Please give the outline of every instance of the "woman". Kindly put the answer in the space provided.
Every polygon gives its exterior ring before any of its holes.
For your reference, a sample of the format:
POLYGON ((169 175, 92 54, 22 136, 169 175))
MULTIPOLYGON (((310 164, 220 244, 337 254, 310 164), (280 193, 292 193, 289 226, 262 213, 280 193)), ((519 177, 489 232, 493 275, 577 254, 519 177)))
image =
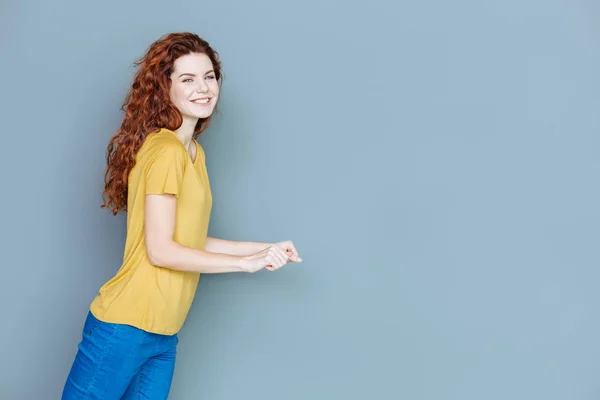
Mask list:
POLYGON ((253 242, 237 242, 207 237, 212 198, 203 149, 195 140, 208 126, 218 101, 222 74, 218 55, 205 40, 192 33, 174 33, 165 36, 150 46, 146 54, 136 64, 139 68, 123 107, 125 115, 122 125, 108 146, 103 207, 110 207, 114 214, 127 209, 127 234, 123 262, 116 275, 102 286, 92 303, 83 328, 82 339, 63 392, 63 399, 167 399, 174 369, 178 333, 188 313, 201 273, 256 272, 264 268, 273 272, 289 262, 302 262, 291 240, 272 244, 253 242))

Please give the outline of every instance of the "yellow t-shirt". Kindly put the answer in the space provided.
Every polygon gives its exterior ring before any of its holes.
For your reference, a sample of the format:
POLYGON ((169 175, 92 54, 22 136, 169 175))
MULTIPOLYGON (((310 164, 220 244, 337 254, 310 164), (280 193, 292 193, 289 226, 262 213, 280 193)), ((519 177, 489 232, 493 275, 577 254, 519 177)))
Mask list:
POLYGON ((194 140, 197 151, 195 160, 192 160, 183 144, 173 131, 162 129, 147 136, 137 155, 135 166, 130 171, 128 185, 127 235, 122 264, 115 276, 101 287, 90 308, 95 317, 103 321, 131 325, 149 332, 171 335, 177 333, 183 324, 193 300, 199 279, 199 273, 185 272, 152 265, 147 256, 144 234, 145 195, 168 193, 174 194, 177 199, 176 221, 174 240, 181 245, 202 250, 206 241, 212 203, 212 196, 205 163, 205 155, 201 146, 194 140))

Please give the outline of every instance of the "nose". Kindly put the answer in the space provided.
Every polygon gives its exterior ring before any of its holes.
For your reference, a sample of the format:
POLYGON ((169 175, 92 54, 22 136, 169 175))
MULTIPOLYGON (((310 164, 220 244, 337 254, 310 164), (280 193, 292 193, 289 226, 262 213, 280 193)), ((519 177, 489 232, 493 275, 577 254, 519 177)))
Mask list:
POLYGON ((195 90, 199 93, 204 93, 208 91, 208 86, 203 78, 198 81, 200 82, 195 90))

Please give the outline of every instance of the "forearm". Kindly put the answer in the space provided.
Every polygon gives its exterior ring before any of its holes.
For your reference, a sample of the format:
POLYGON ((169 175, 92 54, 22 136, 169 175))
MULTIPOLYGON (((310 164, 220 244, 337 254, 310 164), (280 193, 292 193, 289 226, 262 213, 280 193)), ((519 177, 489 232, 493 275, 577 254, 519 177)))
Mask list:
POLYGON ((180 245, 179 243, 173 241, 148 253, 151 263, 156 266, 182 271, 204 273, 219 273, 244 272, 243 260, 241 256, 228 254, 221 254, 204 250, 199 250, 180 245))
POLYGON ((268 247, 270 244, 261 242, 239 241, 233 241, 211 237, 207 237, 204 250, 209 252, 237 256, 246 256, 258 253, 268 247))

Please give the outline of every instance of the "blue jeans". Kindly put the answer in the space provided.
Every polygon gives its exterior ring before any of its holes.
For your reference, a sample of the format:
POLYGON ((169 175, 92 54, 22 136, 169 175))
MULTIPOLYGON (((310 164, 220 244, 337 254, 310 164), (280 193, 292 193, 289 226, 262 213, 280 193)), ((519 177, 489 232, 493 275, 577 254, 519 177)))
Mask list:
POLYGON ((128 325, 107 323, 99 320, 89 311, 83 328, 82 339, 78 347, 78 351, 65 384, 61 400, 101 400, 140 399, 164 400, 168 398, 174 370, 178 339, 177 335, 168 336, 150 333, 128 325))

